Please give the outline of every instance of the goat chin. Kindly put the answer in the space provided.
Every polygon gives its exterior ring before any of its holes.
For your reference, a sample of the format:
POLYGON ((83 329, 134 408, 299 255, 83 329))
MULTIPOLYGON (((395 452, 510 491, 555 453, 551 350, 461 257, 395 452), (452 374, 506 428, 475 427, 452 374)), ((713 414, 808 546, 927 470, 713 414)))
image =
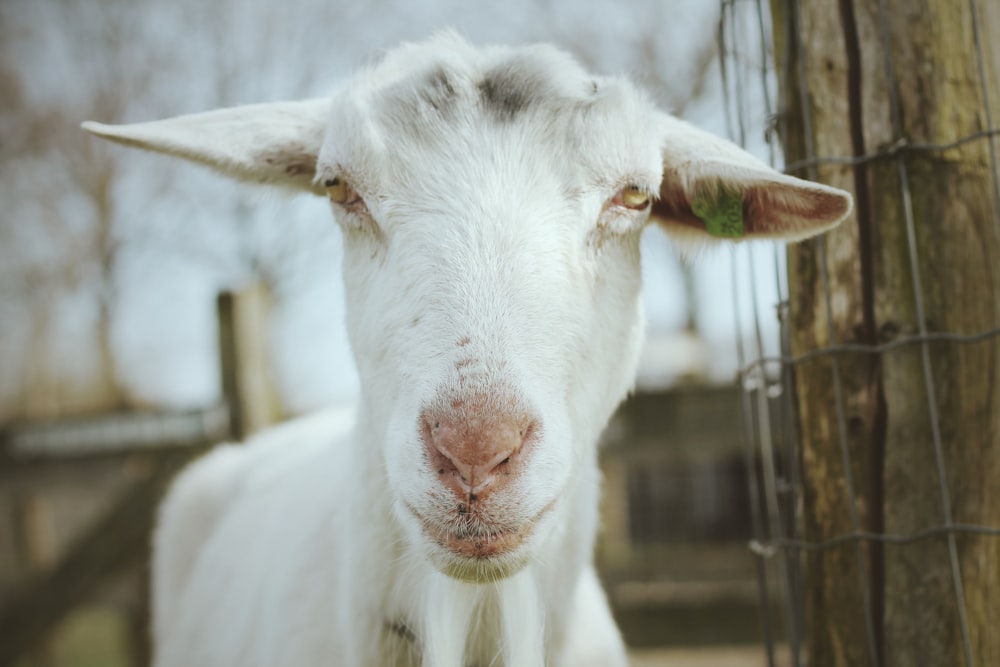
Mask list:
POLYGON ((84 123, 85 130, 113 141, 197 162, 244 181, 280 186, 327 197, 342 231, 347 330, 363 385, 356 425, 346 432, 344 416, 333 411, 285 425, 244 445, 220 448, 182 474, 163 504, 154 549, 154 627, 157 667, 240 666, 456 667, 503 664, 507 667, 625 665, 625 650, 592 566, 598 499, 597 443, 602 429, 633 384, 643 335, 639 238, 651 218, 686 239, 804 238, 835 226, 849 214, 853 200, 843 191, 780 174, 741 149, 657 110, 647 96, 623 79, 593 76, 566 54, 548 46, 476 49, 451 32, 397 48, 325 99, 251 105, 123 126, 84 123))
POLYGON ((468 583, 489 584, 513 576, 522 570, 530 561, 530 557, 523 548, 515 552, 487 558, 472 558, 446 553, 430 552, 429 558, 434 566, 442 573, 449 577, 468 583))

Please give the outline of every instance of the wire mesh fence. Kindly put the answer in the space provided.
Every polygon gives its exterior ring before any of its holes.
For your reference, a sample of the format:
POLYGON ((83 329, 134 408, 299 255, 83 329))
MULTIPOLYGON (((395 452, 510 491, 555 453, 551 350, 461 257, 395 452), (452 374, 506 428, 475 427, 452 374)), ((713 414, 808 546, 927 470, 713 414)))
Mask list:
MULTIPOLYGON (((887 585, 886 545, 905 550, 934 539, 945 542, 943 568, 955 611, 956 640, 957 664, 986 665, 995 654, 981 628, 990 622, 979 607, 970 618, 968 559, 960 558, 960 539, 1000 540, 1000 523, 964 522, 958 519, 954 470, 950 472, 947 442, 956 435, 942 426, 942 405, 952 405, 952 366, 940 361, 955 349, 978 345, 1000 352, 999 310, 985 314, 990 325, 973 331, 935 330, 928 308, 927 255, 935 252, 917 228, 912 171, 967 159, 958 149, 985 146, 988 199, 977 222, 981 235, 994 240, 1000 232, 1000 177, 995 92, 988 87, 996 72, 987 31, 1000 20, 981 0, 961 0, 958 22, 972 55, 965 62, 979 88, 970 126, 950 128, 957 138, 938 142, 914 134, 904 118, 901 80, 890 23, 894 16, 887 0, 831 3, 839 23, 828 30, 843 33, 848 88, 865 76, 882 81, 889 140, 867 150, 859 100, 847 101, 854 139, 850 154, 824 154, 816 139, 817 85, 806 59, 827 57, 814 52, 815 28, 804 30, 802 6, 795 0, 722 0, 718 39, 728 127, 732 138, 745 145, 764 139, 771 164, 793 175, 823 181, 823 167, 840 167, 854 185, 859 218, 874 210, 877 223, 902 226, 900 257, 909 291, 893 295, 912 312, 911 331, 882 337, 869 294, 859 336, 844 335, 844 302, 866 295, 844 294, 845 281, 832 278, 834 258, 824 238, 813 241, 819 317, 826 330, 808 348, 792 340, 797 320, 786 274, 790 269, 783 250, 775 250, 772 258, 779 301, 771 315, 756 302, 740 305, 739 294, 743 280, 758 294, 760 251, 733 251, 734 299, 737 321, 750 324, 738 347, 742 401, 741 407, 753 533, 750 548, 756 558, 762 629, 770 665, 775 665, 775 645, 787 641, 793 664, 860 664, 816 650, 827 645, 810 637, 822 631, 815 608, 844 602, 816 593, 837 586, 857 591, 847 599, 856 605, 838 612, 859 619, 859 634, 841 629, 870 665, 905 664, 887 644, 894 589, 887 585), (910 385, 911 401, 920 400, 931 453, 926 487, 909 491, 933 498, 937 515, 921 517, 926 527, 896 533, 887 525, 885 503, 894 488, 882 449, 870 453, 875 463, 858 461, 860 449, 853 445, 858 430, 848 378, 860 358, 870 374, 878 375, 888 354, 915 352, 920 382, 910 385), (806 480, 815 457, 804 460, 804 424, 816 414, 806 402, 816 397, 796 387, 804 368, 824 364, 832 402, 825 446, 840 459, 835 484, 845 496, 838 532, 823 534, 805 529, 813 505, 824 502, 806 480), (899 215, 880 217, 866 188, 879 174, 862 170, 873 165, 889 170, 884 186, 896 201, 899 215), (823 587, 810 580, 839 574, 810 566, 809 554, 834 554, 854 562, 840 571, 854 574, 823 587), (779 322, 779 353, 768 352, 767 318, 779 322), (779 146, 797 135, 802 138, 794 159, 779 146), (883 54, 879 61, 860 59, 859 54, 883 54)), ((865 220, 845 222, 862 228, 856 243, 864 286, 880 279, 872 273, 874 250, 864 235, 865 220)), ((987 474, 977 479, 959 479, 959 484, 979 484, 978 494, 996 498, 998 481, 987 474)), ((883 421, 875 426, 885 442, 884 381, 879 379, 875 410, 883 421)), ((996 428, 986 430, 979 445, 995 461, 996 428)), ((1000 291, 1000 281, 990 272, 991 281, 978 287, 986 294, 1000 291)), ((976 569, 977 586, 996 582, 976 569)), ((975 594, 996 597, 1000 589, 975 594)), ((937 664, 928 653, 925 664, 937 664)))

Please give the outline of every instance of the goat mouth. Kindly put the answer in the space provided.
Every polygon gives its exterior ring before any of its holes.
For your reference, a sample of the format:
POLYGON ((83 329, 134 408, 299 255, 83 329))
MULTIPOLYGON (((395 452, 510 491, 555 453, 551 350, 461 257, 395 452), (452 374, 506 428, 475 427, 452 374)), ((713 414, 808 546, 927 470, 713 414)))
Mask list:
POLYGON ((456 555, 471 559, 487 559, 506 554, 511 552, 521 545, 530 533, 531 526, 526 530, 519 529, 499 530, 487 532, 470 532, 463 530, 445 533, 436 537, 435 541, 442 547, 456 555))
POLYGON ((533 517, 517 526, 494 524, 478 521, 470 517, 463 517, 459 521, 444 525, 428 520, 412 507, 407 504, 407 509, 420 521, 423 533, 436 544, 453 555, 465 559, 480 561, 496 558, 510 554, 519 548, 532 534, 537 523, 554 505, 555 500, 533 517))

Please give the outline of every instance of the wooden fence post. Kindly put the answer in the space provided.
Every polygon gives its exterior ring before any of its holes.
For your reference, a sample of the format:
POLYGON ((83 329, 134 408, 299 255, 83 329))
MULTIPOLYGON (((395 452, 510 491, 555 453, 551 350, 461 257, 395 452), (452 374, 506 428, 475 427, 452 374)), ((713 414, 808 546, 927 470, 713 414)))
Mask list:
POLYGON ((616 570, 624 569, 632 560, 633 550, 629 526, 628 468, 620 449, 611 455, 604 456, 600 462, 603 475, 601 503, 601 514, 599 540, 600 558, 605 567, 616 570))
POLYGON ((820 241, 794 246, 788 250, 793 353, 815 352, 834 344, 899 345, 882 353, 821 355, 796 367, 803 468, 803 515, 806 540, 817 542, 861 531, 916 537, 903 543, 855 540, 806 553, 807 649, 810 665, 1000 665, 1000 539, 956 529, 956 523, 996 528, 1000 519, 1000 341, 987 335, 977 343, 960 339, 1000 328, 1000 225, 995 138, 986 130, 1000 126, 1000 3, 974 0, 840 0, 836 2, 771 1, 781 94, 784 155, 795 173, 855 191, 856 211, 850 220, 820 241), (952 335, 930 342, 927 333, 952 335), (828 158, 858 157, 851 163, 828 158))
POLYGON ((260 284, 237 292, 223 292, 218 296, 217 304, 222 392, 230 413, 230 426, 234 439, 243 440, 258 431, 280 420, 282 409, 274 383, 268 332, 272 301, 269 291, 260 284))

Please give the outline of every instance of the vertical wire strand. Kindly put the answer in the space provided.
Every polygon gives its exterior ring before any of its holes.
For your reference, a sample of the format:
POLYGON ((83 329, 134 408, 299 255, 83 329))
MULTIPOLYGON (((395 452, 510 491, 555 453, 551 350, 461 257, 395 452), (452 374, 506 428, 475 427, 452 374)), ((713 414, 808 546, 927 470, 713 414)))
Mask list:
MULTIPOLYGON (((782 555, 785 577, 785 599, 789 642, 793 667, 800 667, 800 607, 798 603, 797 570, 797 556, 783 550, 782 555)), ((769 34, 766 25, 762 0, 756 0, 754 5, 758 31, 760 83, 764 102, 765 121, 769 129, 774 113, 768 76, 769 64, 773 60, 768 57, 767 42, 769 34)), ((784 353, 786 331, 780 310, 784 300, 778 246, 773 249, 775 276, 775 285, 778 302, 779 338, 779 348, 784 353)), ((781 413, 784 417, 781 426, 784 446, 783 457, 785 466, 791 471, 794 446, 789 426, 788 412, 782 408, 781 413)), ((790 386, 790 370, 782 367, 779 371, 777 388, 782 392, 781 407, 785 407, 790 386)), ((786 484, 786 502, 792 502, 791 520, 787 524, 790 528, 790 537, 796 537, 794 514, 796 485, 786 484)), ((766 130, 766 141, 769 152, 769 164, 774 168, 776 161, 776 151, 772 133, 766 130)), ((786 537, 786 525, 779 505, 777 511, 778 530, 776 537, 786 537)), ((759 317, 760 310, 755 303, 755 317, 759 317)), ((763 350, 759 348, 759 358, 764 358, 763 350)), ((769 401, 764 404, 769 410, 769 401)))
MULTIPOLYGON (((784 445, 784 460, 787 467, 786 475, 788 479, 786 495, 787 516, 786 523, 788 536, 794 540, 800 539, 797 511, 800 487, 797 433, 793 422, 792 403, 795 388, 791 364, 782 363, 780 367, 781 386, 780 411, 782 418, 782 437, 784 445)), ((789 643, 793 667, 801 667, 801 649, 804 612, 802 604, 802 584, 799 558, 797 553, 786 554, 786 562, 788 585, 788 609, 790 629, 789 643)), ((791 333, 789 323, 789 296, 782 286, 779 248, 775 246, 775 275, 778 297, 779 342, 781 353, 786 358, 791 356, 791 333)))
MULTIPOLYGON (((774 113, 768 76, 769 64, 772 60, 768 57, 767 42, 770 34, 766 27, 763 5, 761 0, 755 0, 755 6, 759 35, 760 55, 760 65, 759 70, 764 101, 766 120, 769 126, 774 113)), ((769 164, 774 168, 776 160, 775 144, 771 139, 768 131, 767 142, 769 150, 769 164)))
POLYGON ((987 124, 986 131, 990 133, 988 140, 993 179, 994 201, 994 209, 998 224, 1000 226, 1000 171, 996 147, 997 136, 994 134, 996 129, 993 120, 985 62, 981 33, 979 28, 978 13, 976 0, 969 0, 969 6, 973 32, 973 36, 977 59, 977 67, 979 75, 985 115, 987 124))
MULTIPOLYGON (((849 514, 852 530, 856 534, 861 532, 861 523, 857 508, 857 497, 846 434, 847 432, 843 386, 839 364, 835 357, 831 357, 836 413, 838 428, 838 443, 848 496, 849 514)), ((855 542, 855 548, 859 571, 859 579, 862 593, 870 662, 877 667, 880 663, 876 639, 870 578, 862 542, 855 542)), ((825 238, 820 238, 818 242, 821 256, 820 269, 821 280, 826 297, 825 304, 828 327, 827 331, 831 344, 836 344, 837 340, 833 324, 832 301, 830 297, 829 277, 825 238)))
MULTIPOLYGON (((946 470, 933 375, 930 358, 930 349, 927 341, 922 341, 920 345, 925 389, 927 396, 935 459, 937 469, 943 518, 947 528, 954 527, 946 470)), ((965 654, 966 666, 971 667, 975 665, 972 651, 971 638, 965 606, 964 588, 958 556, 956 536, 954 532, 947 532, 950 565, 965 654)), ((911 269, 911 279, 914 285, 916 314, 919 334, 924 337, 927 333, 919 271, 916 263, 918 259, 913 223, 912 204, 908 187, 904 186, 903 199, 907 238, 908 252, 911 269)), ((902 159, 897 159, 897 169, 901 183, 906 183, 907 172, 902 159)))
MULTIPOLYGON (((738 108, 736 114, 738 133, 738 142, 740 146, 746 146, 746 125, 743 110, 742 102, 746 99, 742 74, 738 72, 734 78, 735 92, 738 108)), ((736 14, 737 14, 735 4, 730 9, 729 15, 730 19, 730 33, 732 41, 732 50, 734 58, 738 62, 736 57, 739 52, 739 46, 736 41, 739 35, 736 14)))
MULTIPOLYGON (((792 408, 794 385, 794 367, 790 364, 783 364, 783 372, 786 377, 786 408, 789 438, 788 447, 791 454, 790 460, 795 482, 793 487, 797 493, 792 499, 793 505, 792 509, 793 517, 791 523, 793 530, 798 531, 799 523, 796 514, 798 507, 798 494, 801 487, 799 452, 797 433, 793 423, 792 408)), ((782 27, 786 52, 783 57, 781 71, 776 73, 777 80, 788 83, 792 76, 790 50, 793 39, 792 34, 793 24, 787 10, 782 27)), ((796 589, 799 593, 795 598, 796 605, 794 612, 801 635, 804 640, 804 588, 800 560, 796 557, 793 561, 796 574, 796 589)), ((779 96, 779 107, 777 111, 776 121, 781 137, 789 137, 789 125, 788 102, 779 96)), ((791 357, 791 339, 788 319, 789 303, 784 314, 786 318, 783 328, 782 345, 783 353, 791 357)), ((792 644, 794 667, 799 667, 801 659, 801 641, 792 644)), ((785 157, 782 151, 783 162, 785 157)))
MULTIPOLYGON (((767 386, 768 380, 765 365, 760 365, 757 391, 758 429, 762 460, 761 462, 764 481, 765 498, 769 519, 768 524, 769 534, 772 539, 782 539, 786 537, 782 526, 775 451, 767 386)), ((756 268, 752 248, 746 250, 749 266, 750 288, 756 346, 757 359, 762 359, 766 357, 763 346, 763 336, 760 324, 760 308, 756 275, 756 268)), ((787 551, 781 551, 781 560, 785 576, 783 584, 783 591, 786 598, 791 594, 788 561, 791 556, 787 551)), ((787 614, 789 636, 795 634, 791 614, 787 614)))
MULTIPOLYGON (((751 520, 754 542, 758 544, 764 543, 766 539, 760 504, 761 493, 757 474, 753 420, 753 408, 746 378, 742 371, 739 376, 740 388, 741 436, 744 453, 744 462, 750 499, 751 520)), ((770 587, 767 567, 766 554, 758 550, 752 550, 756 569, 761 627, 766 653, 768 667, 776 667, 774 628, 771 613, 770 587)), ((727 11, 730 15, 735 11, 732 0, 721 0, 717 38, 726 127, 730 137, 736 134, 733 120, 728 58, 730 54, 726 39, 727 11)), ((740 324, 742 320, 739 304, 739 276, 736 249, 732 249, 730 253, 731 281, 738 367, 742 369, 746 364, 740 324)))
MULTIPOLYGON (((781 517, 782 538, 799 539, 797 510, 800 487, 797 434, 793 421, 793 407, 794 383, 791 365, 783 363, 779 365, 778 385, 778 411, 780 416, 781 458, 786 468, 784 489, 779 489, 784 495, 784 511, 781 517)), ((804 613, 802 601, 803 591, 798 553, 782 551, 785 570, 788 640, 792 667, 802 667, 801 651, 804 613)), ((775 312, 779 325, 779 350, 783 358, 792 357, 789 321, 789 296, 786 281, 781 278, 787 274, 787 266, 782 260, 785 245, 776 245, 772 247, 775 290, 777 297, 775 312)), ((765 91, 765 105, 768 127, 766 139, 769 147, 770 165, 776 167, 776 147, 771 125, 775 118, 766 73, 769 60, 763 38, 761 42, 762 81, 765 91)), ((756 0, 758 27, 762 36, 766 34, 762 0, 756 0)))
MULTIPOLYGON (((841 455, 849 501, 849 518, 853 531, 860 532, 861 526, 857 508, 857 498, 848 446, 844 396, 839 361, 831 356, 838 435, 838 445, 841 455)), ((808 95, 808 81, 805 65, 805 56, 801 41, 802 28, 798 0, 793 0, 794 16, 790 19, 795 23, 791 36, 795 40, 798 57, 797 72, 800 98, 799 102, 804 132, 807 159, 816 158, 816 153, 808 95)), ((880 665, 873 614, 872 595, 869 572, 862 543, 856 543, 856 553, 863 604, 870 663, 875 667, 880 665)), ((836 333, 833 325, 832 302, 829 281, 826 241, 823 236, 816 240, 820 258, 820 272, 826 312, 828 336, 831 343, 836 343, 836 333)), ((816 165, 810 165, 809 176, 813 181, 817 179, 816 165)))
MULTIPOLYGON (((922 341, 920 345, 924 383, 928 404, 928 413, 938 477, 942 515, 947 529, 954 526, 935 390, 928 342, 922 341)), ((908 179, 908 171, 905 156, 899 154, 895 157, 900 185, 906 231, 911 280, 913 285, 918 332, 922 337, 927 334, 921 277, 918 262, 911 194, 908 179)), ((883 49, 885 73, 887 77, 894 135, 897 140, 904 138, 904 128, 902 120, 902 108, 898 90, 899 81, 896 75, 892 56, 885 0, 878 0, 878 14, 881 44, 883 49)), ((974 667, 971 636, 965 606, 964 586, 958 557, 956 537, 954 531, 948 531, 947 538, 951 573, 956 600, 965 657, 966 667, 974 667)))
MULTIPOLYGON (((776 460, 778 455, 774 445, 774 429, 771 422, 769 383, 765 367, 761 367, 751 378, 744 378, 743 392, 746 400, 743 408, 753 414, 753 407, 749 392, 756 391, 756 422, 750 426, 756 426, 755 435, 760 448, 760 471, 756 467, 756 459, 752 460, 755 485, 759 486, 756 476, 762 473, 763 493, 767 518, 761 520, 761 532, 767 532, 770 540, 783 539, 785 535, 776 460)), ((734 59, 733 68, 736 77, 735 106, 727 104, 727 114, 736 115, 739 141, 745 147, 748 123, 746 114, 751 105, 746 104, 744 78, 752 67, 749 54, 741 50, 738 31, 750 25, 744 21, 745 14, 737 15, 737 6, 731 5, 729 18, 731 47, 729 51, 734 59)), ((782 575, 775 582, 780 586, 779 598, 784 603, 786 630, 795 667, 799 667, 799 636, 796 595, 792 562, 797 556, 782 550, 780 557, 782 575)), ((768 62, 763 12, 760 0, 753 5, 757 12, 760 84, 764 101, 767 123, 773 115, 767 73, 768 62)), ((761 312, 758 297, 756 269, 752 249, 747 249, 751 287, 750 292, 757 359, 765 358, 764 339, 761 327, 761 312)), ((771 165, 775 162, 774 144, 769 139, 768 146, 771 165)), ((768 658, 774 660, 774 648, 768 639, 768 658)), ((728 127, 732 130, 734 124, 731 120, 728 127)), ((768 608, 768 623, 772 622, 768 608)), ((779 376, 777 387, 782 388, 779 376)), ((753 497, 760 498, 759 490, 753 497)))
POLYGON ((730 97, 728 67, 728 52, 725 39, 725 30, 727 6, 731 6, 731 0, 720 0, 720 14, 716 37, 719 56, 721 86, 723 99, 724 119, 728 136, 735 136, 735 131, 732 123, 731 114, 732 105, 730 97))
MULTIPOLYGON (((757 427, 759 438, 766 507, 768 516, 767 526, 770 539, 781 539, 785 537, 780 506, 774 434, 771 419, 768 380, 766 366, 760 366, 757 389, 757 427)), ((761 313, 753 248, 747 247, 746 252, 749 268, 751 303, 757 359, 765 358, 764 339, 761 327, 761 313)), ((794 607, 789 564, 789 559, 794 557, 782 550, 780 557, 784 578, 778 578, 787 611, 785 617, 789 639, 796 636, 795 623, 791 611, 794 607)), ((770 96, 767 88, 765 35, 759 0, 755 6, 758 12, 759 43, 761 54, 761 82, 767 119, 771 116, 770 96)), ((746 110, 751 107, 743 96, 744 90, 742 86, 737 90, 736 111, 741 129, 747 127, 746 110)), ((736 34, 733 38, 735 56, 739 65, 742 52, 735 46, 736 34)), ((739 67, 736 75, 741 78, 746 69, 739 67)), ((741 136, 741 144, 745 148, 745 136, 741 136)), ((773 148, 769 145, 773 162, 773 148)))
MULTIPOLYGON (((762 545, 766 540, 760 504, 761 497, 756 467, 754 439, 754 431, 752 422, 753 408, 750 396, 752 384, 742 370, 739 377, 740 386, 742 425, 742 436, 748 487, 751 503, 751 520, 755 542, 762 545)), ((775 646, 766 560, 766 554, 759 550, 751 549, 755 556, 761 616, 761 626, 769 667, 775 667, 775 646)), ((741 370, 746 367, 740 324, 742 320, 739 305, 739 273, 736 258, 736 249, 732 249, 730 253, 731 263, 731 284, 733 299, 734 318, 737 332, 736 340, 738 365, 741 370)))

